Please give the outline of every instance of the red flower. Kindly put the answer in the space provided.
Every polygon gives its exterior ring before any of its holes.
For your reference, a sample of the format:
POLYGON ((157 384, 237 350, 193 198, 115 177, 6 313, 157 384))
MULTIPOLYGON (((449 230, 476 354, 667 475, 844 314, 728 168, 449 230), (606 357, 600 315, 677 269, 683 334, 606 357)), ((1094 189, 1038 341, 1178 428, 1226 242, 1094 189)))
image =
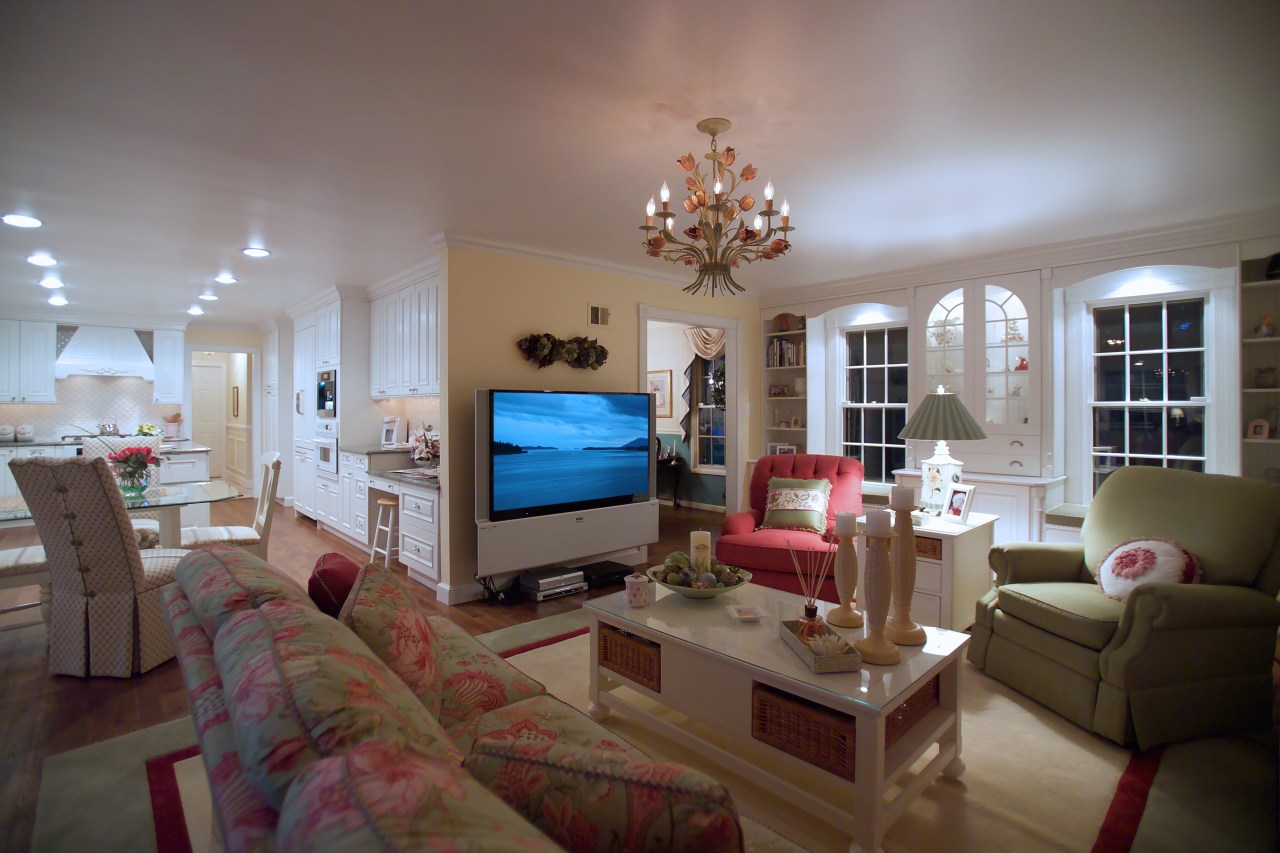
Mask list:
POLYGON ((677 162, 684 172, 688 172, 692 171, 695 164, 695 160, 691 152, 678 158, 677 162))

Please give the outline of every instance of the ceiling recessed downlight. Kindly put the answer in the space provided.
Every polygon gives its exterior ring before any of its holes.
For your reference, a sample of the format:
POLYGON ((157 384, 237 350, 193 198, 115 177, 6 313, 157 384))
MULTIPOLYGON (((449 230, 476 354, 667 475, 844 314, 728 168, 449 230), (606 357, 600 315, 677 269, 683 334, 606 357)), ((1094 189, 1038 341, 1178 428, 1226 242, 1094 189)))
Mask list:
POLYGON ((220 284, 229 285, 237 283, 238 280, 231 274, 227 272, 224 272, 215 277, 214 281, 220 284))
POLYGON ((216 301, 219 297, 211 291, 207 291, 200 294, 198 298, 202 300, 209 301, 216 301))
POLYGON ((42 287, 49 289, 58 289, 64 287, 63 283, 56 274, 49 273, 45 275, 39 282, 42 287))
POLYGON ((272 253, 264 248, 256 247, 247 247, 242 249, 242 253, 247 256, 253 258, 264 258, 270 255, 272 253))
POLYGON ((59 306, 63 306, 68 304, 66 297, 60 294, 55 294, 47 300, 50 305, 59 306))
POLYGON ((187 311, 188 314, 195 316, 199 316, 205 313, 203 309, 198 305, 193 304, 187 311))
POLYGON ((41 251, 34 253, 27 258, 28 262, 34 265, 42 267, 49 267, 57 265, 57 261, 51 255, 46 252, 41 251))
POLYGON ((2 221, 7 225, 20 228, 38 228, 42 226, 42 221, 37 218, 23 214, 11 213, 3 216, 2 221))

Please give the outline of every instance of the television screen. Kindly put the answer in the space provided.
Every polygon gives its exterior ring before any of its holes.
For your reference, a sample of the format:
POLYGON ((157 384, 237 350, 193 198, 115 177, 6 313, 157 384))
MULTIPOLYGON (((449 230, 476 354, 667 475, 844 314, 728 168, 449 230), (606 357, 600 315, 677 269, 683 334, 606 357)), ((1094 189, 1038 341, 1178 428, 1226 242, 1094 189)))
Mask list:
POLYGON ((643 393, 550 392, 494 390, 490 392, 490 519, 495 521, 628 503, 648 499, 652 440, 651 396, 643 393))

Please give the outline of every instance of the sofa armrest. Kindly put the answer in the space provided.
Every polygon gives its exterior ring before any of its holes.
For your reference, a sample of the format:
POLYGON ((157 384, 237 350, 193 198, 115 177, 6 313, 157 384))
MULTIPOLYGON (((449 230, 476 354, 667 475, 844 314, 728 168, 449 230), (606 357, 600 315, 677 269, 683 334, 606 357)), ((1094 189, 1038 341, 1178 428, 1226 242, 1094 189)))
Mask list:
POLYGON ((1252 588, 1223 585, 1195 584, 1153 583, 1137 587, 1126 600, 1126 611, 1120 627, 1121 632, 1141 622, 1149 623, 1152 628, 1160 630, 1259 628, 1275 629, 1280 623, 1280 600, 1252 588))
POLYGON ((721 525, 721 535, 740 535, 754 532, 764 517, 753 510, 733 513, 725 517, 721 525))
POLYGON ((1072 543, 1009 542, 993 546, 988 553, 989 565, 995 573, 995 582, 997 586, 1014 583, 1060 582, 1072 582, 1079 581, 1084 570, 1084 548, 1082 544, 1072 543))

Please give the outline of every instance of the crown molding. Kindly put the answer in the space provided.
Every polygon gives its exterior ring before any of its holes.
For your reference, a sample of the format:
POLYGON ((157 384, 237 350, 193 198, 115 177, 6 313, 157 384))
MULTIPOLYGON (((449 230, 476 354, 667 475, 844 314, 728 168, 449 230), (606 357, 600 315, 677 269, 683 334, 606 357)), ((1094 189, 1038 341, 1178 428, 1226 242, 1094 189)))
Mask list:
POLYGON ((1137 230, 1109 236, 1042 245, 1006 252, 993 253, 952 262, 922 266, 799 287, 760 295, 762 309, 857 294, 862 295, 908 287, 1033 270, 1120 259, 1168 251, 1247 241, 1280 235, 1280 206, 1258 211, 1158 228, 1137 230))
POLYGON ((161 321, 150 318, 143 318, 130 314, 108 314, 100 313, 86 314, 70 312, 53 312, 33 310, 11 310, 0 307, 0 317, 11 320, 38 322, 50 322, 60 325, 92 326, 113 327, 143 330, 183 331, 187 329, 190 321, 161 321))
MULTIPOLYGON (((369 299, 375 299, 430 279, 437 277, 441 274, 442 265, 438 249, 435 255, 422 262, 391 276, 372 286, 368 290, 369 299)), ((439 238, 432 238, 434 243, 439 238)))
POLYGON ((495 240, 452 234, 441 234, 442 245, 448 248, 470 249, 521 258, 556 263, 591 270, 623 275, 667 285, 687 286, 690 280, 676 275, 655 274, 651 269, 601 260, 584 256, 495 240))
POLYGON ((279 327, 275 319, 270 319, 258 324, 254 330, 264 335, 279 331, 279 327))

